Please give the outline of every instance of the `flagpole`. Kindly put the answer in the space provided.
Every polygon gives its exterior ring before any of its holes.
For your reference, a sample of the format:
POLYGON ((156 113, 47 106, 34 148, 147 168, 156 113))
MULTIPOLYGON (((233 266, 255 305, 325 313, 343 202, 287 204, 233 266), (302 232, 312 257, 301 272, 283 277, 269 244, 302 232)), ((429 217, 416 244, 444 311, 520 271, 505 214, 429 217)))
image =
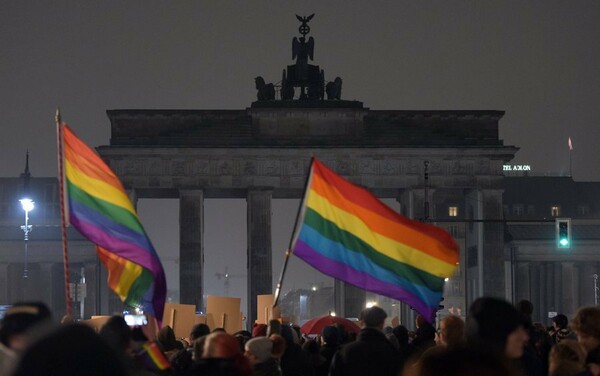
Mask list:
POLYGON ((71 316, 71 295, 69 281, 69 271, 68 248, 66 229, 65 198, 63 160, 64 160, 63 137, 63 126, 59 109, 57 109, 55 118, 57 127, 58 145, 58 167, 59 185, 61 220, 61 231, 63 247, 63 257, 65 282, 66 308, 66 315, 71 316))
POLYGON ((285 257, 281 272, 280 277, 277 284, 276 289, 274 296, 273 308, 277 306, 282 286, 284 276, 286 271, 289 258, 292 253, 292 247, 295 233, 298 223, 300 215, 306 196, 306 192, 310 178, 313 166, 314 158, 314 154, 311 158, 309 170, 305 181, 303 198, 299 205, 293 229, 292 236, 289 243, 288 248, 285 253, 285 257))
POLYGON ((568 138, 569 156, 569 175, 572 179, 572 153, 573 147, 571 137, 568 138))
POLYGON ((571 178, 573 177, 572 172, 572 149, 570 149, 569 152, 569 174, 571 178))

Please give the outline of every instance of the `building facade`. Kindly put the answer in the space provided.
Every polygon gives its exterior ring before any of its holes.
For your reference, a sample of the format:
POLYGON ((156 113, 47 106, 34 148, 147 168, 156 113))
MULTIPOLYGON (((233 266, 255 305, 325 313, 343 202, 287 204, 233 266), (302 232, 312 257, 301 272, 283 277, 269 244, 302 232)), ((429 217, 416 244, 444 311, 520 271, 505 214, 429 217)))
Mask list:
POLYGON ((513 298, 516 302, 523 299, 531 300, 535 307, 534 320, 547 323, 550 317, 559 312, 571 317, 580 306, 598 305, 599 293, 598 274, 600 270, 600 183, 590 182, 575 182, 569 177, 505 177, 504 212, 507 221, 506 242, 507 261, 512 267, 507 277, 508 284, 512 284, 513 298), (569 248, 558 247, 556 218, 568 218, 571 222, 571 239, 569 248))

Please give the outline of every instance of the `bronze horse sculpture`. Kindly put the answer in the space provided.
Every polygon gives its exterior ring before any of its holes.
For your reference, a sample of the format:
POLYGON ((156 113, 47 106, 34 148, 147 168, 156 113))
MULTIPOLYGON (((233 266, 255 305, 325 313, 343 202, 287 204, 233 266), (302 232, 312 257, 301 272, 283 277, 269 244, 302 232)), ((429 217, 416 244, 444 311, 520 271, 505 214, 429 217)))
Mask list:
POLYGON ((256 89, 258 90, 257 95, 258 101, 266 101, 275 99, 275 89, 273 83, 266 84, 264 79, 260 76, 255 78, 256 89))

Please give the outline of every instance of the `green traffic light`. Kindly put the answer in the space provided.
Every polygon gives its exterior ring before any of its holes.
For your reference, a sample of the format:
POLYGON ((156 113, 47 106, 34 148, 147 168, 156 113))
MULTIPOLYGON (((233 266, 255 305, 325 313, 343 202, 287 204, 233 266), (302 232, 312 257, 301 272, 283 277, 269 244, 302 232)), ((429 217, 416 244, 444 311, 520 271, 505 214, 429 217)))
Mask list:
POLYGON ((563 246, 563 247, 568 245, 569 243, 568 239, 564 238, 563 238, 561 239, 560 240, 560 245, 563 246))

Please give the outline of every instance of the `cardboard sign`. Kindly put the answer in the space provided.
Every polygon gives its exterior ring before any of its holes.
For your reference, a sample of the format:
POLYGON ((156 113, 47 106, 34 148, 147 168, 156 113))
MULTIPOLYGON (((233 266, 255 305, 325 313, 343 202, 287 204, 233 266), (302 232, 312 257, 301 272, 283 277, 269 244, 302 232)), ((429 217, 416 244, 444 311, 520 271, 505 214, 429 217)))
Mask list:
POLYGON ((280 312, 279 307, 272 307, 274 298, 274 294, 266 294, 264 295, 257 295, 257 318, 255 323, 268 324, 269 320, 276 319, 280 318, 280 312))
POLYGON ((232 334, 242 329, 242 315, 240 309, 241 298, 214 296, 207 296, 206 319, 206 323, 212 331, 216 328, 224 328, 226 332, 232 334))
POLYGON ((87 325, 94 329, 98 333, 102 327, 112 316, 91 316, 91 318, 87 320, 83 320, 82 322, 87 325))
POLYGON ((192 328, 196 324, 196 319, 195 315, 196 305, 166 303, 165 306, 162 324, 170 326, 174 330, 176 338, 187 338, 192 328))

